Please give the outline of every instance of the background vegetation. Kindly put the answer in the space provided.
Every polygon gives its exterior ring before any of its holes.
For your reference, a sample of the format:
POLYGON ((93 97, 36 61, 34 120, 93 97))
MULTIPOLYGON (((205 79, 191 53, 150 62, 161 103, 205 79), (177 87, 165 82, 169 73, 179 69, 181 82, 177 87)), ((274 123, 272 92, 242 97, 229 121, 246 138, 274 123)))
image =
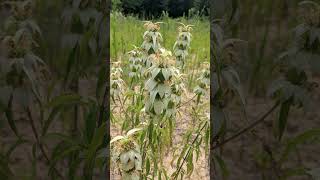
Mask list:
POLYGON ((170 17, 179 17, 184 15, 187 16, 196 14, 201 15, 209 16, 209 0, 155 0, 157 1, 151 0, 112 0, 112 9, 121 12, 126 15, 130 14, 133 15, 138 15, 139 17, 148 18, 147 19, 160 17, 164 11, 168 13, 170 17))

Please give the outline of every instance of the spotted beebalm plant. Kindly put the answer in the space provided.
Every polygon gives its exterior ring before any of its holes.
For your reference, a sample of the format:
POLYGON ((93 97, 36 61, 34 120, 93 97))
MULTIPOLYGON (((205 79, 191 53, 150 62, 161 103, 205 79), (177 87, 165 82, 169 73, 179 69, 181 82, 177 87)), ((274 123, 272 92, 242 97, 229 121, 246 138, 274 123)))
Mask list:
POLYGON ((160 28, 160 24, 163 22, 159 22, 153 23, 149 21, 147 21, 144 25, 144 27, 146 28, 146 32, 145 30, 143 37, 144 40, 141 46, 142 48, 148 52, 148 54, 152 54, 158 51, 159 48, 161 48, 161 46, 160 44, 163 40, 161 33, 159 32, 160 28))
POLYGON ((273 81, 269 88, 268 94, 275 98, 280 104, 279 118, 277 120, 277 134, 280 141, 285 131, 288 117, 288 115, 293 107, 300 108, 304 108, 304 110, 308 111, 312 102, 311 99, 310 92, 314 90, 318 85, 316 82, 313 82, 312 77, 309 72, 319 73, 320 69, 320 29, 319 31, 320 23, 320 5, 312 1, 304 1, 300 3, 302 8, 306 8, 303 20, 294 30, 295 35, 289 49, 280 55, 277 62, 281 76, 273 81))
POLYGON ((178 28, 178 34, 177 39, 174 45, 173 49, 174 51, 174 55, 176 56, 177 66, 182 69, 184 69, 186 58, 188 54, 188 50, 190 47, 191 40, 192 36, 191 32, 192 28, 191 25, 184 25, 183 23, 179 23, 180 25, 178 28))
POLYGON ((140 80, 140 79, 142 75, 142 60, 140 56, 141 55, 141 51, 136 47, 134 47, 136 48, 128 52, 129 56, 129 66, 130 70, 129 75, 129 79, 130 77, 132 81, 136 81, 140 80))
MULTIPOLYGON (((1 56, 5 57, 5 61, 1 61, 0 76, 0 85, 1 83, 0 91, 3 87, 11 89, 10 95, 14 101, 20 101, 10 104, 21 104, 28 107, 34 97, 40 105, 41 103, 41 91, 38 90, 38 87, 48 69, 44 62, 34 51, 35 48, 39 46, 37 41, 41 36, 42 32, 32 16, 33 12, 34 2, 29 0, 23 1, 1 1, 1 5, 8 6, 11 10, 10 14, 5 20, 2 16, 3 22, 0 28, 0 46, 1 56), (17 98, 15 97, 25 97, 23 98, 17 98)), ((12 107, 8 107, 9 110, 12 107)))
POLYGON ((149 21, 146 21, 144 25, 144 27, 146 30, 143 35, 143 42, 141 46, 141 47, 144 52, 142 56, 142 58, 143 64, 145 68, 148 68, 152 66, 152 58, 149 57, 149 55, 154 54, 161 48, 161 44, 160 44, 163 40, 161 33, 159 32, 160 28, 160 24, 163 22, 159 22, 153 23, 149 21))
POLYGON ((194 88, 194 92, 197 96, 197 101, 199 104, 200 98, 202 95, 206 95, 210 86, 210 75, 209 64, 205 63, 204 66, 204 67, 200 73, 200 77, 197 79, 198 85, 194 88))
MULTIPOLYGON (((171 51, 168 51, 161 47, 160 52, 155 55, 152 55, 153 61, 154 62, 153 66, 148 69, 151 75, 147 81, 144 88, 148 91, 146 100, 145 105, 145 109, 149 114, 158 116, 161 115, 171 116, 173 112, 169 110, 174 108, 175 104, 172 98, 171 100, 172 95, 172 91, 171 86, 174 86, 173 79, 179 77, 179 71, 171 64, 173 63, 171 51)), ((173 88, 179 88, 178 86, 173 88)), ((177 93, 180 90, 176 90, 177 93)))
POLYGON ((115 62, 111 70, 110 77, 110 97, 114 100, 120 96, 122 91, 123 91, 124 86, 124 82, 122 78, 122 75, 123 71, 121 67, 119 62, 115 62))
POLYGON ((135 140, 134 139, 134 134, 143 129, 140 128, 136 128, 126 132, 128 133, 124 136, 117 136, 113 138, 109 143, 113 146, 112 151, 113 149, 112 156, 112 161, 119 166, 119 168, 122 174, 122 179, 125 180, 139 180, 141 171, 142 170, 141 166, 142 162, 142 159, 139 147, 135 140))
POLYGON ((177 106, 179 106, 181 102, 181 98, 182 94, 186 92, 186 89, 184 83, 183 83, 185 79, 184 78, 184 74, 181 74, 179 70, 178 69, 174 69, 173 73, 174 75, 174 83, 172 83, 171 88, 171 101, 177 106))

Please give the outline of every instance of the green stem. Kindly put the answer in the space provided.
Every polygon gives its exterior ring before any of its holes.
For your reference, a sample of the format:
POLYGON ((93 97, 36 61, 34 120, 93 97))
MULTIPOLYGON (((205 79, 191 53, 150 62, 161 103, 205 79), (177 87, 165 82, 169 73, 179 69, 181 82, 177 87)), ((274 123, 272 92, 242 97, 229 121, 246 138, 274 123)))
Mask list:
MULTIPOLYGON (((39 146, 42 153, 45 158, 48 165, 51 165, 52 164, 47 153, 46 152, 42 143, 41 142, 39 135, 36 128, 34 120, 32 116, 32 114, 30 108, 26 108, 25 110, 29 119, 31 125, 32 131, 36 139, 36 141, 39 146)), ((57 175, 62 179, 64 179, 63 175, 55 168, 57 167, 53 167, 54 170, 57 175)))
POLYGON ((203 126, 201 128, 199 132, 195 138, 192 142, 188 149, 186 154, 183 159, 183 160, 178 169, 176 175, 175 173, 174 179, 177 179, 178 176, 180 171, 181 171, 182 168, 185 162, 191 151, 191 148, 197 140, 201 133, 203 129, 207 126, 207 122, 205 122, 203 126))

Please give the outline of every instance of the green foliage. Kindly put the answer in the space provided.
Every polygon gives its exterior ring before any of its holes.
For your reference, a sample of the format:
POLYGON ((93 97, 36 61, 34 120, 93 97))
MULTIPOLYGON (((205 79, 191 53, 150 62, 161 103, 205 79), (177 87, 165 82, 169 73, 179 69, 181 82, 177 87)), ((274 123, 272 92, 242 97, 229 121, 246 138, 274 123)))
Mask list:
POLYGON ((168 12, 171 17, 176 18, 174 17, 184 16, 188 16, 189 11, 193 6, 193 0, 169 0, 168 7, 168 12))
POLYGON ((203 15, 208 16, 210 13, 210 5, 208 0, 194 0, 194 7, 196 11, 198 11, 200 16, 203 15))
POLYGON ((188 16, 190 12, 196 14, 208 16, 209 14, 209 1, 207 0, 151 0, 112 0, 113 11, 120 11, 126 15, 138 15, 139 17, 143 17, 149 19, 153 18, 157 18, 162 15, 163 12, 168 12, 169 16, 174 18, 182 16, 188 16))

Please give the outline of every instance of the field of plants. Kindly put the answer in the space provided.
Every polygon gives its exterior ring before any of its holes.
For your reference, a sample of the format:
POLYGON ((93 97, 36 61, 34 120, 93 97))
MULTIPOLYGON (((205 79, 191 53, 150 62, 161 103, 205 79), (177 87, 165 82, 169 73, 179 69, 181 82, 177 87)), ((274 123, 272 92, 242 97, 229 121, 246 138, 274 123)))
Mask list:
POLYGON ((209 69, 210 43, 210 28, 209 19, 205 17, 196 17, 188 18, 184 17, 172 19, 165 12, 160 18, 144 21, 133 16, 125 16, 118 12, 112 12, 111 17, 110 33, 111 43, 111 73, 110 77, 111 117, 111 152, 112 156, 111 167, 112 171, 111 179, 193 179, 198 178, 209 179, 209 170, 208 157, 210 128, 209 124, 210 112, 209 105, 210 73, 209 69))
POLYGON ((27 0, 0 0, 0 180, 106 180, 150 180, 159 179, 182 180, 186 179, 243 180, 320 180, 320 0, 116 0, 27 0))

